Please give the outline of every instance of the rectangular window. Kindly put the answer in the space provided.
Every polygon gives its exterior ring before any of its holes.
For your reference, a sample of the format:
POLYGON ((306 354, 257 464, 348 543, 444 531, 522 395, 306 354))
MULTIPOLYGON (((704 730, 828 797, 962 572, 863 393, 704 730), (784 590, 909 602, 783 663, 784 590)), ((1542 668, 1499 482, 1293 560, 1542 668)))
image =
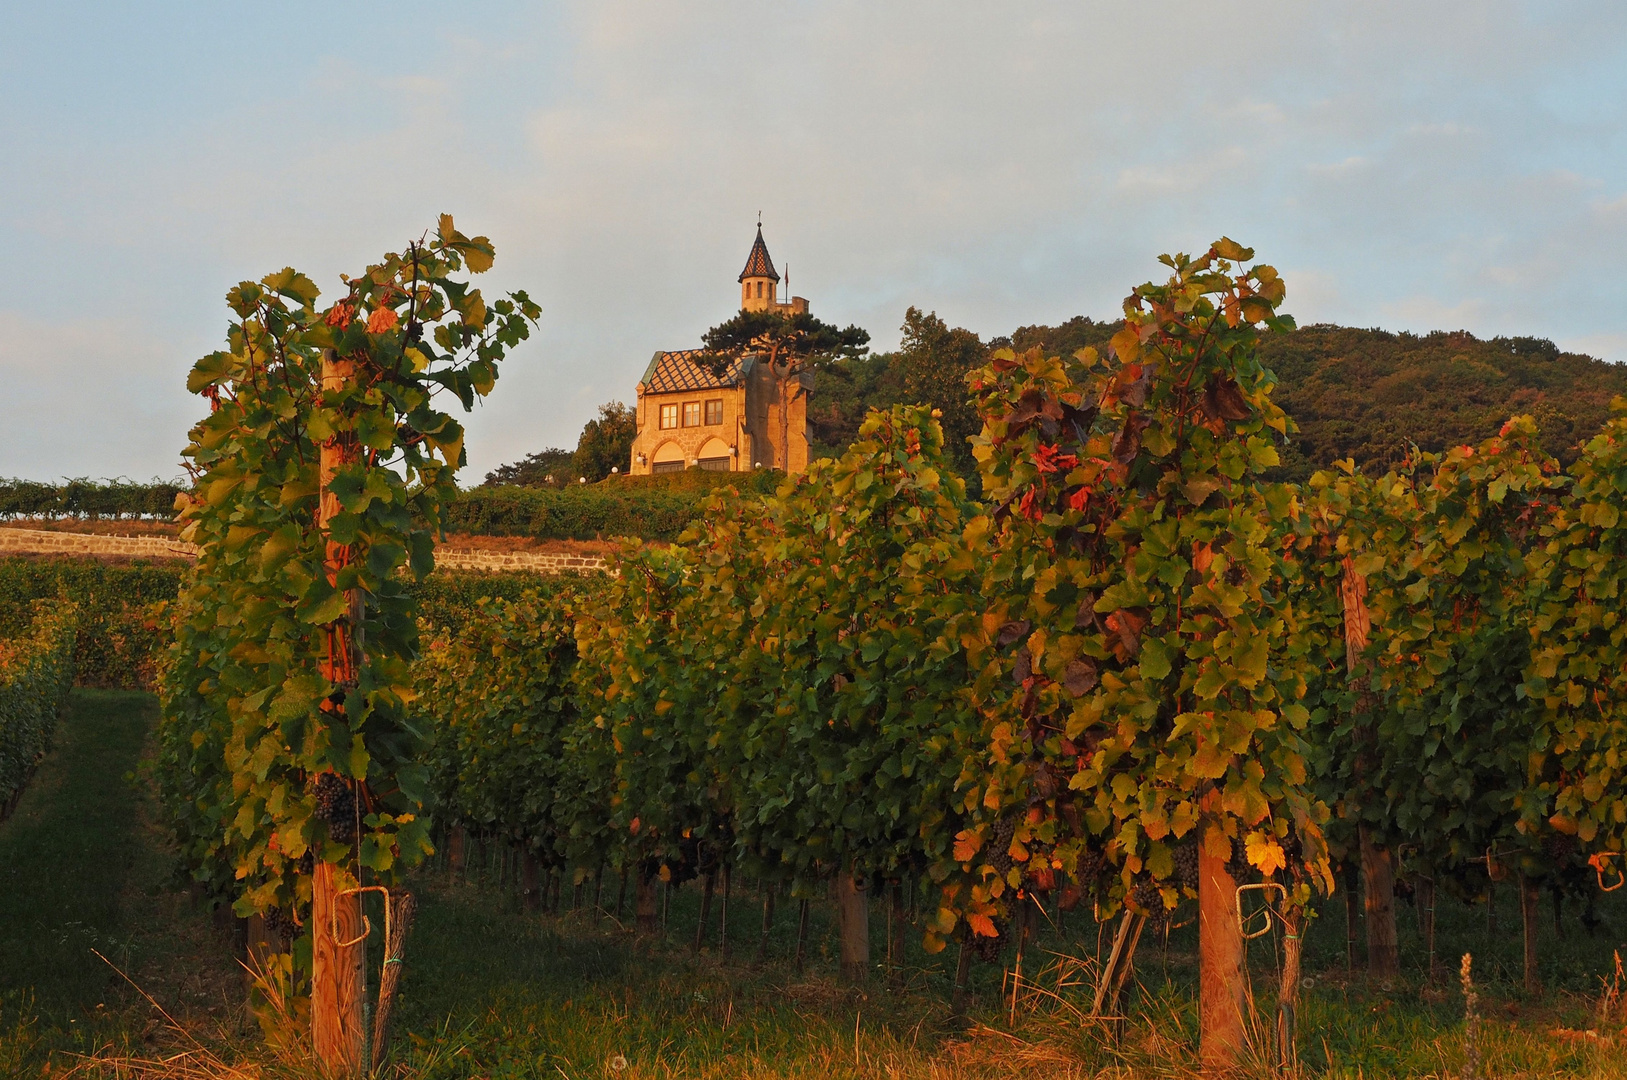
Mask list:
POLYGON ((719 425, 723 423, 723 401, 719 399, 705 401, 705 425, 719 425))
POLYGON ((683 406, 683 426, 687 427, 700 426, 701 420, 701 402, 686 402, 683 406))
POLYGON ((660 408, 659 429, 677 428, 678 424, 678 406, 674 404, 662 404, 660 408))

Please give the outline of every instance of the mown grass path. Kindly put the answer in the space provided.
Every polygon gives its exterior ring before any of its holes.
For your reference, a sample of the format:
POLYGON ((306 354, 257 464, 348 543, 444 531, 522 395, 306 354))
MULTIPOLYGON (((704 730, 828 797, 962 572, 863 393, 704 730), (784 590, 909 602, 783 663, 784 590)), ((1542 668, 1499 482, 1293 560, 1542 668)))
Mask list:
POLYGON ((42 1023, 68 1027, 94 1014, 119 976, 93 954, 94 948, 116 962, 127 961, 131 932, 121 916, 133 869, 151 857, 137 835, 137 792, 125 777, 134 769, 157 709, 150 695, 112 691, 76 691, 57 733, 56 747, 42 765, 12 818, 0 826, 0 992, 12 997, 30 991, 42 1023))

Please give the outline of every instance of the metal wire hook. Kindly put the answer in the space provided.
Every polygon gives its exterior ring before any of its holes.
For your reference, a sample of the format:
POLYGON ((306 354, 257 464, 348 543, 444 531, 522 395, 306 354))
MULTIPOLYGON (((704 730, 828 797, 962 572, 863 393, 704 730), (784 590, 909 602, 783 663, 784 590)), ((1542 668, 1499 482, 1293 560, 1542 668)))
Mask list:
MULTIPOLYGON (((340 941, 337 919, 337 904, 330 908, 330 935, 338 948, 346 948, 359 944, 367 939, 371 931, 371 924, 367 916, 363 913, 363 929, 361 935, 349 941, 340 941)), ((383 894, 385 899, 385 937, 389 941, 390 923, 390 893, 387 887, 375 885, 342 890, 334 894, 335 901, 347 896, 358 895, 371 891, 377 891, 383 894)))
POLYGON ((1621 852, 1600 852, 1589 857, 1589 863, 1596 871, 1600 891, 1607 893, 1615 891, 1627 884, 1627 872, 1620 868, 1614 869, 1619 878, 1615 884, 1606 886, 1603 876, 1611 858, 1620 856, 1621 852))
POLYGON ((1271 898, 1265 897, 1265 907, 1256 913, 1264 917, 1263 927, 1255 933, 1249 933, 1244 930, 1246 920, 1243 911, 1243 893, 1250 890, 1268 891, 1275 889, 1284 901, 1287 895, 1286 888, 1279 882, 1261 882, 1236 887, 1236 900, 1240 931, 1244 940, 1252 940, 1263 936, 1271 930, 1271 916, 1277 912, 1271 907, 1271 898))

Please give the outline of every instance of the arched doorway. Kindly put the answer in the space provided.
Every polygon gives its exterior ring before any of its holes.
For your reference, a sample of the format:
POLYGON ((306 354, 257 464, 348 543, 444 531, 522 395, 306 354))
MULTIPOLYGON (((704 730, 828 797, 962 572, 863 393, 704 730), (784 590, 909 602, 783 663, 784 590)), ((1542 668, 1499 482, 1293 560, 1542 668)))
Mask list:
POLYGON ((699 468, 709 471, 732 472, 733 462, 730 447, 719 438, 713 437, 704 444, 697 455, 699 468))
POLYGON ((677 442, 669 440, 657 448, 652 458, 652 473, 658 474, 684 471, 685 463, 685 455, 683 449, 677 442))

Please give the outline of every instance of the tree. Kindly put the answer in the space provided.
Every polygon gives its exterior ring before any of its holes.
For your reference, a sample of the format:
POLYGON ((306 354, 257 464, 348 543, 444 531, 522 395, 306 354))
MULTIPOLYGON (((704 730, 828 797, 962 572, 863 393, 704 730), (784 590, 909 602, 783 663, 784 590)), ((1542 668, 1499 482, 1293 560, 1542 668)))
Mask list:
POLYGON ((617 400, 600 405, 598 417, 586 422, 570 464, 574 476, 596 482, 610 476, 612 468, 627 471, 631 460, 631 448, 637 432, 635 411, 617 400))
POLYGON ((894 361, 907 400, 932 406, 941 413, 940 423, 943 430, 945 447, 956 469, 964 475, 975 474, 976 467, 968 441, 981 430, 981 420, 969 393, 965 376, 986 362, 986 349, 977 334, 964 328, 951 328, 934 313, 925 313, 913 306, 906 311, 901 347, 894 361))
POLYGON ((526 455, 521 461, 502 465, 486 474, 482 486, 497 486, 506 485, 532 487, 556 486, 568 482, 571 478, 582 474, 573 472, 573 451, 560 448, 546 448, 526 455))
MULTIPOLYGON (((855 325, 840 329, 805 312, 753 311, 742 310, 732 319, 708 330, 702 339, 709 354, 701 362, 720 378, 735 361, 748 354, 756 354, 774 376, 778 388, 781 454, 789 455, 789 410, 793 401, 807 393, 800 375, 837 360, 862 356, 868 351, 869 333, 855 325)), ((776 462, 783 470, 787 461, 776 462)))

